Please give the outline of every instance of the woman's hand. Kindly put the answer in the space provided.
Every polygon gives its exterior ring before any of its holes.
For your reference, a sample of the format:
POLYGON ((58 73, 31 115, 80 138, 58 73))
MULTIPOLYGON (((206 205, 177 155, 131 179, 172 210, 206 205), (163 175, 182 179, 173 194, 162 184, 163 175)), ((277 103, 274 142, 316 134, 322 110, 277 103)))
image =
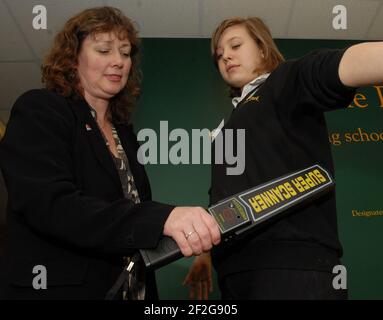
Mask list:
POLYGON ((221 240, 219 228, 217 223, 211 215, 204 209, 200 207, 177 207, 172 210, 165 223, 163 234, 172 237, 176 242, 184 256, 199 255, 203 252, 209 251, 213 245, 217 245, 221 240))
POLYGON ((208 300, 209 293, 213 292, 212 271, 212 266, 210 253, 204 253, 195 258, 183 283, 183 285, 189 286, 189 298, 192 299, 204 300, 208 300))

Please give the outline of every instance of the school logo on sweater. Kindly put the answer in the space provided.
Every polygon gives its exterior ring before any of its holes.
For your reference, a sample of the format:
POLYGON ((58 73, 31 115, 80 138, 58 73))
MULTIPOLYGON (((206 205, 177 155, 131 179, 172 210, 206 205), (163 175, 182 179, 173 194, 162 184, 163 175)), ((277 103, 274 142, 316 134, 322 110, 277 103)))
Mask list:
POLYGON ((260 102, 260 97, 259 95, 257 96, 251 96, 245 100, 247 101, 246 102, 252 101, 259 102, 260 102))

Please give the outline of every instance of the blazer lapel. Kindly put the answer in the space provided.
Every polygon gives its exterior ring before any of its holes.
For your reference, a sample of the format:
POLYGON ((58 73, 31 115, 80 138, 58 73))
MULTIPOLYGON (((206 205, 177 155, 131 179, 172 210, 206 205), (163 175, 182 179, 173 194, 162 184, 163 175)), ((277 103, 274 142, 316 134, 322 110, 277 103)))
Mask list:
POLYGON ((72 107, 74 111, 78 116, 80 129, 86 135, 94 153, 94 155, 97 160, 101 165, 109 174, 114 181, 121 190, 122 192, 120 179, 110 152, 107 147, 105 141, 99 128, 97 124, 90 111, 90 108, 84 99, 79 101, 71 101, 72 107))

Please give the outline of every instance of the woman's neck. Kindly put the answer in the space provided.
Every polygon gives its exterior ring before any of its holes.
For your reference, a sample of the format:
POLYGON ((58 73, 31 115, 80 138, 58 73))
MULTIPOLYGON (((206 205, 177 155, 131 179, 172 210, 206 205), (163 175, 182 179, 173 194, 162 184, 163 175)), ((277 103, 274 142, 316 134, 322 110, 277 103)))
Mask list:
POLYGON ((91 97, 92 96, 87 96, 87 94, 85 94, 85 99, 90 106, 96 111, 96 117, 98 122, 101 123, 105 123, 107 120, 107 114, 109 103, 109 101, 104 99, 91 97))

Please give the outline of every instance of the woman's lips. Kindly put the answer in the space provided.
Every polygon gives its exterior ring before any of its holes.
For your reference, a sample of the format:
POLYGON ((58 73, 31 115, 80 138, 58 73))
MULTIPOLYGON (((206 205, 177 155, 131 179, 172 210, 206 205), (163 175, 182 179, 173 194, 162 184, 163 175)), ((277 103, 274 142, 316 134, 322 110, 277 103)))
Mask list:
POLYGON ((118 75, 106 75, 106 78, 111 81, 116 82, 122 81, 121 80, 122 76, 118 75))

